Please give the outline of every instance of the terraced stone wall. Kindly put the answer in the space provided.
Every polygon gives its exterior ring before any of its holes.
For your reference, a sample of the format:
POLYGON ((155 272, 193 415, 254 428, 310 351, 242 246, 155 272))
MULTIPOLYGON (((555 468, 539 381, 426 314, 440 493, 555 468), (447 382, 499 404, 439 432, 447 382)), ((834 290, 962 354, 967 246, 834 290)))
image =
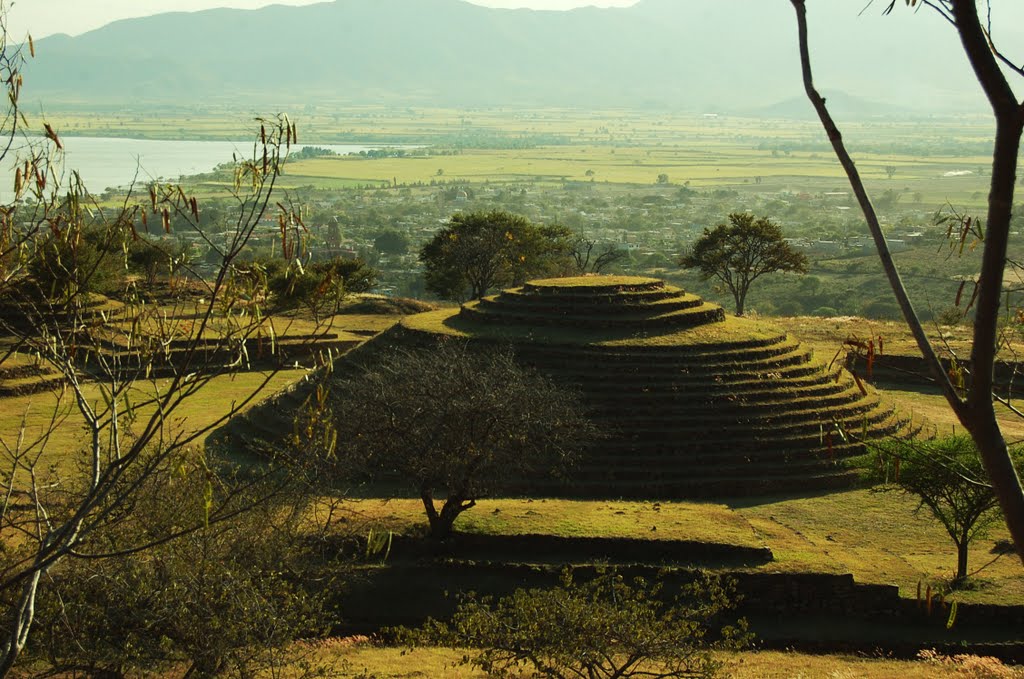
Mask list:
POLYGON ((480 343, 511 343, 522 361, 581 393, 592 417, 606 429, 608 436, 592 446, 568 484, 531 484, 524 491, 595 497, 685 497, 751 495, 848 486, 857 476, 844 462, 865 452, 864 442, 911 432, 917 427, 898 416, 875 392, 838 366, 824 364, 784 332, 764 324, 728 316, 718 307, 656 279, 585 277, 536 281, 463 306, 459 311, 440 311, 408 318, 386 341, 426 344, 440 336, 458 336, 480 343))

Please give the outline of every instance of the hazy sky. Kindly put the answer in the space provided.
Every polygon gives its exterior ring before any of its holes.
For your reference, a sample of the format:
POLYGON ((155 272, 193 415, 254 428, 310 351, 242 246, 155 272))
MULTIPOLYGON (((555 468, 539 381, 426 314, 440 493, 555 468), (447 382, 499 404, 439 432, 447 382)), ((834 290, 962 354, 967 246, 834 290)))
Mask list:
MULTIPOLYGON (((27 30, 35 37, 42 37, 54 33, 80 34, 118 19, 172 11, 193 11, 217 7, 255 8, 271 4, 304 5, 324 0, 106 0, 99 2, 80 0, 15 0, 9 16, 9 31, 15 39, 20 39, 27 30)), ((471 0, 475 4, 504 8, 527 7, 538 9, 561 10, 590 5, 607 7, 633 5, 638 0, 471 0)))

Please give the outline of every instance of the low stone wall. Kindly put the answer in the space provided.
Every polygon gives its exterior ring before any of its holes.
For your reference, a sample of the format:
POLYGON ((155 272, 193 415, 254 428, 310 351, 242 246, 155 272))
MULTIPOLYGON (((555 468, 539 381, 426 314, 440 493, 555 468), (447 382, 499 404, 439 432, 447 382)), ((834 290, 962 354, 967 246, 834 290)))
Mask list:
MULTIPOLYGON (((929 384, 933 382, 933 378, 923 358, 916 355, 886 355, 875 355, 872 370, 872 379, 876 380, 922 384, 929 384)), ((1024 367, 1020 363, 1000 361, 994 365, 994 375, 997 386, 1004 389, 1011 387, 1014 394, 1024 394, 1024 367)), ((847 356, 846 366, 856 371, 861 377, 865 377, 867 373, 866 359, 855 352, 850 352, 847 356)), ((951 358, 942 359, 943 369, 948 373, 953 363, 951 358)), ((957 363, 966 371, 969 367, 969 362, 961 358, 957 363)), ((965 380, 969 381, 969 376, 965 371, 965 380)))
MULTIPOLYGON (((360 594, 402 602, 400 606, 352 607, 368 616, 359 622, 366 624, 415 624, 427 616, 442 617, 450 613, 454 606, 449 593, 468 591, 499 596, 520 587, 555 586, 562 566, 551 564, 517 564, 442 558, 429 561, 399 562, 365 571, 367 589, 360 594)), ((833 616, 840 618, 903 620, 909 624, 930 623, 945 628, 949 610, 935 599, 930 615, 922 602, 900 598, 897 586, 856 583, 851 574, 795 573, 775 573, 740 570, 724 574, 734 580, 741 599, 740 614, 769 614, 782 617, 833 616)), ((958 629, 996 625, 1018 628, 1024 627, 1024 606, 1005 606, 960 604, 955 624, 958 629)), ((618 566, 626 576, 638 575, 650 580, 661 578, 667 591, 693 580, 698 570, 634 564, 618 566)), ((583 578, 592 576, 595 566, 574 567, 574 573, 583 578)))
POLYGON ((395 538, 391 552, 404 558, 442 558, 491 561, 515 560, 528 553, 532 561, 544 563, 560 563, 572 561, 585 561, 634 564, 638 562, 663 565, 692 565, 706 562, 719 564, 726 562, 736 567, 761 565, 774 560, 770 548, 763 547, 681 540, 651 540, 631 538, 575 537, 530 534, 508 535, 491 535, 458 533, 456 539, 445 544, 435 545, 420 539, 395 538))

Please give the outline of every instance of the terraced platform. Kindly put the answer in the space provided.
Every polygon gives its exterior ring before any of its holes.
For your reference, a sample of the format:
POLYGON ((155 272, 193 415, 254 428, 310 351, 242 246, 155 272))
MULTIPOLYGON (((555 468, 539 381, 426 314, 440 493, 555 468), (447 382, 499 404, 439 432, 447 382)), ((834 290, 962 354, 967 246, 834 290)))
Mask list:
POLYGON ((523 362, 580 391, 593 417, 609 432, 608 437, 592 446, 568 483, 532 485, 525 491, 588 497, 691 497, 752 495, 847 486, 855 475, 842 461, 864 452, 864 441, 912 433, 913 427, 843 369, 828 367, 786 334, 770 325, 725 315, 721 308, 656 279, 632 277, 584 277, 535 281, 461 307, 411 316, 373 342, 425 344, 440 335, 461 336, 479 342, 511 343, 523 362))

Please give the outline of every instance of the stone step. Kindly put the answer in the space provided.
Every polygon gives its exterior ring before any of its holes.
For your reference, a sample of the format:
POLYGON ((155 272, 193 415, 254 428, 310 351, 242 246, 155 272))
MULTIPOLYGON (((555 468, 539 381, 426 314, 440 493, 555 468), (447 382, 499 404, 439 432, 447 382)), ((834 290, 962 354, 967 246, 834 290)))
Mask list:
POLYGON ((774 404, 799 402, 809 399, 822 399, 824 403, 833 402, 827 400, 842 396, 847 397, 861 398, 861 392, 851 381, 843 380, 838 383, 829 380, 822 382, 786 385, 784 389, 765 387, 764 383, 748 383, 742 388, 730 384, 730 388, 681 390, 668 394, 660 394, 654 399, 644 394, 616 393, 612 390, 599 396, 591 392, 586 396, 586 402, 591 405, 591 413, 595 416, 607 416, 622 412, 624 407, 635 413, 638 408, 643 408, 643 416, 682 417, 690 415, 696 410, 706 411, 707 407, 734 409, 770 406, 774 404))
POLYGON ((694 307, 658 314, 628 314, 598 317, 587 315, 566 315, 557 317, 545 314, 503 308, 499 310, 483 307, 477 302, 471 302, 464 305, 459 312, 459 317, 468 321, 486 324, 507 325, 524 325, 532 327, 563 326, 574 328, 605 329, 631 329, 642 330, 646 329, 692 327, 722 321, 726 318, 720 306, 704 303, 694 307))
POLYGON ((513 312, 520 311, 557 317, 572 315, 613 316, 622 314, 655 315, 675 310, 696 307, 704 303, 700 297, 681 292, 669 293, 661 291, 646 294, 644 299, 630 299, 602 297, 566 296, 544 296, 502 293, 494 296, 484 297, 480 302, 480 308, 497 311, 506 310, 513 312))
POLYGON ((61 389, 64 383, 64 379, 54 374, 43 376, 31 376, 12 379, 0 379, 0 398, 24 396, 42 393, 48 391, 55 391, 61 389))
POLYGON ((797 341, 788 339, 773 344, 688 354, 680 354, 665 358, 631 355, 621 355, 589 353, 585 354, 566 352, 553 353, 533 352, 524 349, 516 353, 525 361, 534 365, 566 370, 574 369, 587 373, 597 370, 602 372, 639 373, 651 373, 658 374, 668 371, 707 371, 707 366, 734 366, 772 358, 794 352, 808 353, 797 341))
POLYGON ((641 498, 650 500, 688 498, 723 498, 801 492, 811 489, 820 490, 831 490, 849 488, 857 482, 858 476, 854 471, 836 470, 803 475, 793 475, 784 472, 769 476, 753 476, 741 475, 727 476, 708 474, 695 477, 633 483, 597 481, 529 486, 534 494, 551 494, 592 499, 641 498))

